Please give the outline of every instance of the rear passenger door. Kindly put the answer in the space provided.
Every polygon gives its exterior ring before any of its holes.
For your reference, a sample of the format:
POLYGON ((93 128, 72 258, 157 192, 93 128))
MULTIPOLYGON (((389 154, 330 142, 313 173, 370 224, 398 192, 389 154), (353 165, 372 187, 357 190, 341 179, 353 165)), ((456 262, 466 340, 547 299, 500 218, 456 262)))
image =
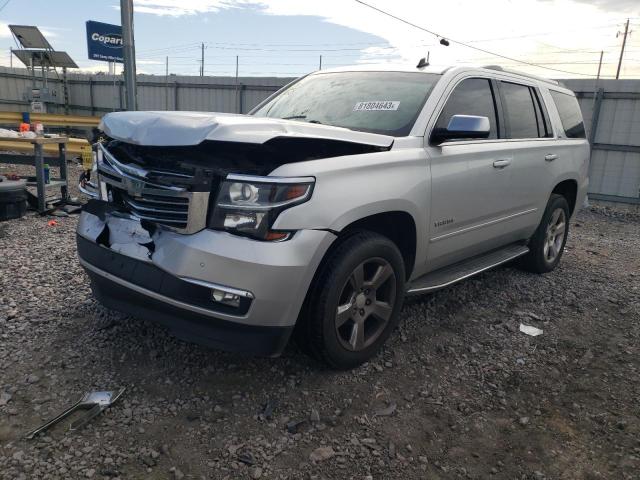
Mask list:
POLYGON ((547 110, 540 91, 535 84, 526 84, 503 80, 498 80, 498 88, 500 93, 506 141, 510 144, 512 153, 512 164, 506 168, 511 168, 510 183, 504 201, 509 203, 511 214, 518 215, 514 220, 514 227, 518 229, 521 237, 526 238, 532 235, 542 216, 555 175, 555 170, 552 164, 560 158, 557 141, 555 138, 547 110))

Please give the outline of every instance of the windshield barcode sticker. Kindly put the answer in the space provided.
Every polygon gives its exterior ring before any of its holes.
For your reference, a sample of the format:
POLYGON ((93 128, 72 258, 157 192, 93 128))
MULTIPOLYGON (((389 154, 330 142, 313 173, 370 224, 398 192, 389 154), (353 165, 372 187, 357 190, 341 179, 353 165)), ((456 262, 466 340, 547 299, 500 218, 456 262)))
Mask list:
POLYGON ((359 102, 354 106, 353 111, 397 111, 401 101, 368 101, 366 102, 359 102))

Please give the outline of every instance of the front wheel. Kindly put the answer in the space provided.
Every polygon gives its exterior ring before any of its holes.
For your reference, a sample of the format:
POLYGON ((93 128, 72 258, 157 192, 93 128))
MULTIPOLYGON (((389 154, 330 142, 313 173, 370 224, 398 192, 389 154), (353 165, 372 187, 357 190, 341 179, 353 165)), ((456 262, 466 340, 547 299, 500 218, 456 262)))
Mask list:
POLYGON ((310 351, 319 359, 338 369, 350 369, 366 361, 376 354, 397 325, 404 297, 405 283, 405 271, 402 257, 396 245, 387 238, 377 234, 363 231, 350 235, 333 251, 323 264, 311 294, 307 312, 305 339, 310 351))
POLYGON ((544 213, 540 224, 529 242, 530 252, 523 258, 522 263, 525 269, 535 273, 544 273, 552 271, 557 265, 561 259, 568 235, 570 214, 568 204, 564 196, 552 194, 544 213))

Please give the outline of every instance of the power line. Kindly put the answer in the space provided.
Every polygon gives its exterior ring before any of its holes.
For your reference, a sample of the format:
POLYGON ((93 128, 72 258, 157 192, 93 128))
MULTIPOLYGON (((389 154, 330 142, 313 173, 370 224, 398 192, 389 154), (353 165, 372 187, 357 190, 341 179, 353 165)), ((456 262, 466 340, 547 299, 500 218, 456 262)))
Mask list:
POLYGON ((4 4, 0 7, 0 11, 1 11, 9 4, 11 0, 6 0, 4 4))
POLYGON ((455 40, 420 26, 402 18, 385 11, 367 3, 361 0, 355 0, 356 2, 394 19, 418 29, 426 32, 438 38, 469 48, 494 56, 508 60, 535 67, 553 71, 575 75, 589 76, 590 77, 594 75, 574 72, 543 66, 494 52, 471 45, 467 43, 455 40))

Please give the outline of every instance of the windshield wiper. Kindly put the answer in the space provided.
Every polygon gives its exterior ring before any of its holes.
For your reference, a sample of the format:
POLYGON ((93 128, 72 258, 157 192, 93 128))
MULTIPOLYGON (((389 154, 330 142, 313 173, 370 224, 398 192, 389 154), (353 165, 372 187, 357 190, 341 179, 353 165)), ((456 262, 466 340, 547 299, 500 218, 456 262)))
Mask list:
MULTIPOLYGON (((282 119, 288 120, 299 119, 305 119, 308 117, 305 115, 295 115, 291 116, 283 117, 282 119)), ((318 120, 308 120, 307 123, 322 124, 322 122, 318 120)))

